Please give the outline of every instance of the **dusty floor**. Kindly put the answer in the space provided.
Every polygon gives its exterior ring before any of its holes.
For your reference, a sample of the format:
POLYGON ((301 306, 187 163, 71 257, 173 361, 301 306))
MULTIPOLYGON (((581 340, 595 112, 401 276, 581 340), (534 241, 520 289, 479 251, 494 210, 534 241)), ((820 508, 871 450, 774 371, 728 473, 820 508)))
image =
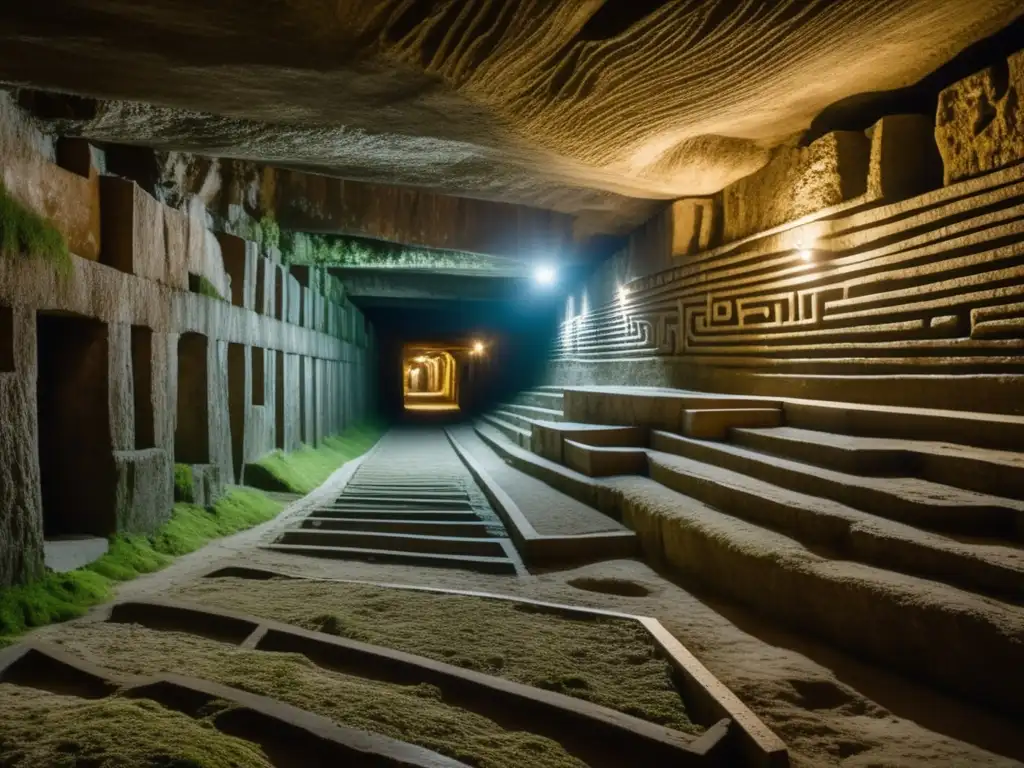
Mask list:
MULTIPOLYGON (((256 547, 320 499, 335 494, 354 468, 350 465, 340 470, 325 486, 297 503, 271 524, 227 539, 179 560, 165 571, 123 585, 121 598, 145 598, 208 589, 207 585, 195 586, 198 577, 213 567, 230 564, 273 569, 298 576, 483 591, 579 605, 608 608, 657 618, 788 744, 794 766, 1019 766, 1024 758, 1024 733, 1017 725, 769 625, 742 610, 713 601, 673 582, 637 560, 618 560, 524 577, 496 576, 459 571, 304 558, 261 550, 256 547), (641 585, 650 593, 642 598, 584 591, 568 584, 582 577, 615 578, 641 585)), ((71 637, 76 630, 65 625, 43 629, 40 633, 51 638, 71 637)))

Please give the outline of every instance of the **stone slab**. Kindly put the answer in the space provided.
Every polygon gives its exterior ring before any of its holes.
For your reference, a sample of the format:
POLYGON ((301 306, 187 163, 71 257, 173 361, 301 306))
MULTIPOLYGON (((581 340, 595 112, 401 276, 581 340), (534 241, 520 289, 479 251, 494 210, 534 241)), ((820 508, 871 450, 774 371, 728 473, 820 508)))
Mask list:
POLYGON ((566 466, 590 477, 601 477, 618 475, 645 474, 647 465, 646 452, 644 448, 612 448, 593 446, 566 439, 563 444, 563 456, 566 466))
POLYGON ((773 408, 720 408, 716 409, 684 409, 681 426, 683 434, 693 438, 721 440, 725 439, 732 428, 778 427, 782 425, 783 413, 781 409, 773 408))
POLYGON ((641 427, 604 425, 573 422, 557 422, 535 421, 532 425, 530 448, 537 454, 554 461, 564 464, 564 440, 571 440, 588 445, 609 446, 642 446, 646 444, 646 430, 641 427))

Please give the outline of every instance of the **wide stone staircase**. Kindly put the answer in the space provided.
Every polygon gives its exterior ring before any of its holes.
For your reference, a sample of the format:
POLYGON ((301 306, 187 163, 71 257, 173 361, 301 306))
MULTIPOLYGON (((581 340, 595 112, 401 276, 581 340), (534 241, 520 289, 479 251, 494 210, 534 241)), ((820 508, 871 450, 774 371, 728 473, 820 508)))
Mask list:
POLYGON ((391 430, 365 459, 336 497, 317 507, 295 525, 284 530, 267 549, 299 555, 454 568, 501 574, 517 573, 516 554, 500 521, 439 429, 419 429, 391 430))
POLYGON ((1013 672, 1024 665, 1024 417, 788 399, 746 398, 642 387, 543 388, 523 393, 476 424, 479 435, 512 464, 622 520, 640 535, 645 557, 779 622, 975 702, 1017 716, 1024 714, 1024 697, 1013 672))

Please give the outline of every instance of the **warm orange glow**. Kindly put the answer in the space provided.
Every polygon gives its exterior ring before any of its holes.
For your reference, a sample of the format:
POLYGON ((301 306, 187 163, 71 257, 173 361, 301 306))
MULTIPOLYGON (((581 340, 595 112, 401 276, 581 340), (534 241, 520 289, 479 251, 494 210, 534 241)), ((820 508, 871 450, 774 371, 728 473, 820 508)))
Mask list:
POLYGON ((459 410, 458 381, 458 365, 451 351, 429 344, 423 345, 406 345, 403 351, 403 360, 402 371, 404 406, 406 410, 455 411, 459 410))

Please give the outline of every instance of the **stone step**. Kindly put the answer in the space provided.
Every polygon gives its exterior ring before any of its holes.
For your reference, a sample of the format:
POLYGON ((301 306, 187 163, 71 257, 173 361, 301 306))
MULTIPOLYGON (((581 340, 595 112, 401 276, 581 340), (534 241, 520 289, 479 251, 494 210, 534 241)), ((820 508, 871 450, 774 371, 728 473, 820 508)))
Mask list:
POLYGON ((776 427, 782 424, 782 410, 774 408, 701 408, 684 410, 682 418, 682 432, 686 435, 694 438, 724 440, 727 436, 730 429, 742 427, 776 427))
POLYGON ((782 533, 821 553, 824 549, 832 556, 854 560, 916 576, 938 580, 957 587, 1021 600, 1024 596, 1024 550, 1010 545, 974 543, 955 540, 865 512, 829 499, 787 489, 718 465, 659 451, 649 451, 648 470, 650 477, 669 488, 729 514, 782 533))
POLYGON ((845 472, 864 475, 891 474, 911 475, 957 487, 1010 498, 1024 498, 1024 453, 971 447, 949 443, 888 438, 861 437, 787 427, 772 429, 735 429, 731 434, 732 440, 742 446, 845 472))
POLYGON ((389 498, 409 496, 413 496, 418 500, 452 500, 461 501, 469 499, 467 492, 463 489, 451 490, 440 490, 422 489, 411 485, 398 487, 394 486, 367 489, 346 487, 339 498, 389 498))
POLYGON ((533 406, 560 411, 561 413, 563 396, 560 391, 553 391, 536 389, 519 392, 513 400, 519 404, 533 406))
POLYGON ((561 406, 557 409, 513 403, 507 403, 500 407, 501 412, 510 413, 536 420, 561 421, 563 417, 561 406))
POLYGON ((362 509, 357 508, 342 510, 326 507, 314 510, 311 514, 316 517, 324 519, 341 520, 391 519, 406 520, 416 520, 446 522, 474 522, 479 520, 477 513, 472 511, 449 511, 378 508, 362 509))
POLYGON ((289 544, 272 544, 263 548, 294 555, 339 559, 365 560, 375 562, 460 569, 492 574, 513 575, 517 572, 514 562, 505 557, 460 556, 379 549, 297 545, 289 544))
POLYGON ((1013 537, 1017 535, 1017 526, 1024 511, 1024 503, 947 486, 916 478, 871 477, 840 472, 755 451, 735 445, 696 440, 658 430, 652 434, 652 448, 746 475, 778 487, 835 501, 876 515, 921 528, 982 536, 1013 537))
POLYGON ((483 422, 488 424, 496 429, 515 443, 527 450, 530 450, 531 440, 531 431, 512 424, 499 417, 494 414, 484 414, 481 418, 483 422))
POLYGON ((532 426, 538 419, 520 413, 505 409, 503 405, 503 407, 494 411, 494 415, 503 421, 518 428, 531 432, 532 426))
POLYGON ((602 477, 618 475, 646 474, 647 462, 646 450, 642 448, 603 447, 587 445, 571 440, 565 440, 563 444, 563 458, 566 466, 589 477, 602 477))
POLYGON ((533 425, 531 448, 535 453, 553 461, 564 463, 564 441, 570 440, 588 446, 617 447, 644 447, 647 441, 647 431, 640 427, 567 422, 554 422, 536 421, 533 425))
MULTIPOLYGON (((809 634, 856 655, 988 707, 1019 715, 1024 709, 1016 680, 1008 680, 1004 670, 1018 668, 1024 659, 1024 609, 936 581, 822 554, 824 547, 807 545, 762 525, 753 524, 645 477, 618 477, 613 484, 588 478, 516 447, 494 431, 483 428, 480 436, 517 468, 621 520, 639 534, 646 556, 721 597, 737 601, 777 622, 809 634)), ((649 450, 651 464, 694 461, 649 450)), ((833 502, 812 497, 809 512, 833 502)), ((744 506, 754 511, 765 509, 753 499, 744 506)), ((823 526, 813 521, 806 526, 812 532, 823 526)), ((781 521, 793 518, 793 513, 782 510, 781 521)), ((909 528, 909 533, 941 539, 909 528)), ((880 537, 879 545, 888 544, 888 537, 880 537)), ((882 525, 898 526, 880 519, 882 525)))
POLYGON ((453 537, 358 531, 342 531, 314 530, 302 528, 290 528, 283 530, 278 540, 281 544, 292 544, 305 546, 359 548, 439 554, 499 557, 506 556, 500 539, 484 537, 453 537))
POLYGON ((786 400, 783 406, 786 425, 803 429, 865 437, 907 439, 940 442, 1009 451, 1019 451, 1024 444, 1024 417, 1008 415, 894 406, 881 406, 810 400, 786 400))
POLYGON ((647 387, 612 386, 608 387, 578 387, 565 391, 565 420, 603 424, 637 425, 679 432, 682 426, 684 410, 745 409, 781 408, 780 401, 776 399, 705 393, 674 389, 647 387))
POLYGON ((488 529, 500 528, 501 526, 479 520, 466 521, 417 520, 402 516, 350 519, 340 519, 329 517, 321 517, 315 514, 301 520, 300 527, 306 529, 338 531, 358 531, 456 537, 483 537, 492 536, 488 529))
POLYGON ((468 497, 428 499, 418 497, 413 491, 405 495, 395 493, 389 496, 357 495, 342 494, 329 505, 335 508, 380 506, 428 509, 440 509, 444 510, 466 508, 472 508, 468 497))
POLYGON ((685 578, 698 582, 722 597, 738 601, 761 614, 815 636, 839 648, 985 706, 1018 716, 1024 712, 1018 677, 1008 672, 1024 666, 1024 609, 938 582, 859 563, 827 558, 791 538, 742 520, 656 482, 654 475, 659 456, 652 451, 652 479, 636 477, 615 486, 616 503, 623 520, 639 534, 645 551, 685 578))

